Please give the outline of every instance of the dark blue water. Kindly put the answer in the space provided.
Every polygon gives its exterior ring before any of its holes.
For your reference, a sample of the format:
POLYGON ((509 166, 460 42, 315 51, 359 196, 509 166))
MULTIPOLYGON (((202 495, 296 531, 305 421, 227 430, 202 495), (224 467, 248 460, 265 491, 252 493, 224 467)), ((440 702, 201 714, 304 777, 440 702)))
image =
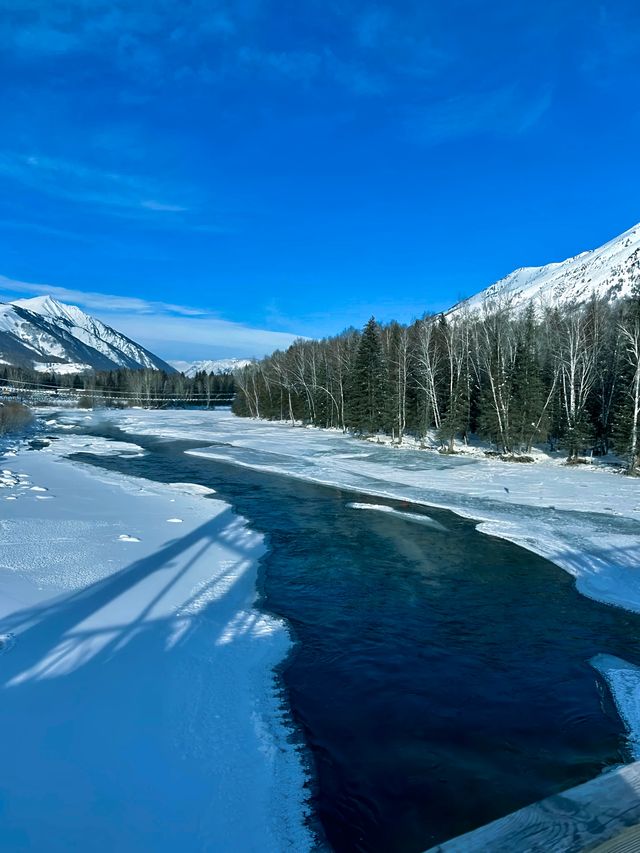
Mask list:
MULTIPOLYGON (((597 653, 610 653, 640 664, 640 617, 579 596, 570 577, 550 563, 506 542, 476 532, 474 524, 447 512, 411 507, 411 511, 428 515, 446 528, 446 532, 386 514, 349 508, 351 501, 373 502, 372 498, 183 454, 192 444, 126 435, 149 452, 142 458, 77 457, 110 469, 165 482, 193 482, 212 487, 268 539, 269 552, 262 561, 260 577, 261 607, 287 619, 298 643, 281 670, 293 718, 310 751, 315 815, 330 846, 337 851, 418 851, 584 780, 625 759, 623 730, 610 698, 588 660, 597 653)), ((375 500, 405 512, 406 504, 375 500)))

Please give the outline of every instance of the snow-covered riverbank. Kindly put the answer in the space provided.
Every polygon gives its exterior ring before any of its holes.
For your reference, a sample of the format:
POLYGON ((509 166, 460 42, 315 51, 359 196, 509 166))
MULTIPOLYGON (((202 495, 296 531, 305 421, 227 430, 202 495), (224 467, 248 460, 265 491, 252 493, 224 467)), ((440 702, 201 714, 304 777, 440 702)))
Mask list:
MULTIPOLYGON (((69 436, 36 453, 23 448, 0 458, 0 751, 6 772, 0 785, 0 848, 10 850, 257 850, 310 849, 313 840, 305 826, 305 777, 299 753, 291 744, 273 673, 291 645, 281 622, 253 609, 257 562, 264 550, 263 541, 221 501, 204 498, 202 487, 163 486, 90 469, 70 462, 64 454, 80 449, 110 453, 114 446, 102 440, 69 436)), ((140 453, 139 447, 118 445, 118 452, 140 453)))

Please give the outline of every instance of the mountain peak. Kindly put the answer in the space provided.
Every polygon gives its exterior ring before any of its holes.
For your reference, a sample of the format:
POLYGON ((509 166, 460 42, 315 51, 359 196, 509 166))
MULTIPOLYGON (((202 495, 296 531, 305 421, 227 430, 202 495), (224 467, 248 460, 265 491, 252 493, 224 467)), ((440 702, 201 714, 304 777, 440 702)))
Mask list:
POLYGON ((11 304, 17 305, 33 311, 37 313, 43 313, 49 311, 55 311, 62 308, 62 303, 58 302, 55 298, 50 295, 44 295, 35 297, 14 300, 11 304))
POLYGON ((143 369, 157 369, 172 372, 172 367, 137 343, 75 306, 60 302, 49 294, 36 297, 16 300, 2 307, 0 321, 0 363, 17 365, 40 371, 49 371, 78 372, 83 370, 143 369))
POLYGON ((586 251, 560 262, 554 262, 538 267, 523 267, 515 270, 477 294, 456 304, 447 313, 450 317, 465 310, 476 311, 497 303, 502 307, 518 308, 533 303, 543 306, 555 307, 565 304, 579 304, 587 302, 594 297, 611 301, 629 296, 635 283, 640 282, 640 223, 598 248, 586 251))
POLYGON ((30 298, 14 300, 11 304, 45 317, 56 319, 60 318, 73 322, 82 322, 92 318, 77 306, 61 302, 57 300, 51 295, 43 295, 30 298))

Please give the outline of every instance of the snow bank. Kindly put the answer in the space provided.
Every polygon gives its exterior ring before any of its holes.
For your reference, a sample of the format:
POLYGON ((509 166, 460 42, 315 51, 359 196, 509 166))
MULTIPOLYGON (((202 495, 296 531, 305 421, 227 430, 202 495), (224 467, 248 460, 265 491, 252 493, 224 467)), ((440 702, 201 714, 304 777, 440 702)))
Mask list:
MULTIPOLYGON (((304 822, 307 808, 302 760, 294 745, 273 673, 291 645, 283 623, 254 609, 256 564, 264 549, 263 541, 221 501, 205 499, 200 488, 180 483, 170 488, 73 464, 61 455, 79 449, 77 437, 66 438, 39 452, 15 452, 0 460, 0 737, 4 766, 12 770, 0 778, 0 847, 4 849, 125 851, 200 850, 278 851, 311 849, 314 841, 304 822)), ((84 450, 114 452, 113 444, 83 437, 84 450)))

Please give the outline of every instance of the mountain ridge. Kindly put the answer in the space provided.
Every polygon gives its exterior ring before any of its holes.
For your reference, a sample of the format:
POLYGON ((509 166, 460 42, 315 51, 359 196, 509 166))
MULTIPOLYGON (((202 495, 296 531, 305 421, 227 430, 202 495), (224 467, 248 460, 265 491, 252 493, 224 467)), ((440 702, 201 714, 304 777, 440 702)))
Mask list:
POLYGON ((188 378, 193 378, 197 373, 201 372, 218 374, 229 373, 242 368, 252 363, 251 359, 232 357, 227 358, 202 360, 192 362, 182 361, 175 361, 171 362, 172 366, 188 378))

